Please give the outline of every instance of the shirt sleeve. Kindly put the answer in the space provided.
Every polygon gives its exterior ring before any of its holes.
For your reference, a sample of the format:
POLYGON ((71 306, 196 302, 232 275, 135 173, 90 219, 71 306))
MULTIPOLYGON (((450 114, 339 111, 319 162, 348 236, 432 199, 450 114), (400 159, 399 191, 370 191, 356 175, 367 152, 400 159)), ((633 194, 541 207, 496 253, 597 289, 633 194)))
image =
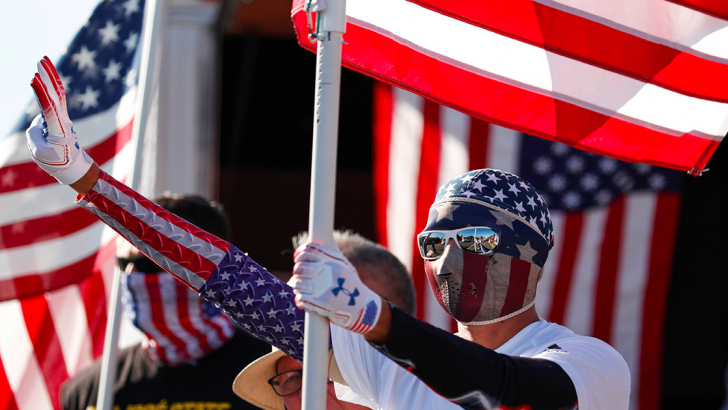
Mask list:
POLYGON ((463 339, 414 318, 392 306, 394 323, 389 339, 385 344, 375 348, 419 378, 437 393, 466 409, 525 408, 537 410, 575 409, 578 405, 575 387, 567 373, 555 362, 541 358, 516 357, 497 353, 480 345, 463 339))
POLYGON ((299 361, 303 359, 303 328, 305 312, 296 308, 292 288, 279 280, 233 245, 193 225, 160 207, 102 171, 98 181, 90 192, 77 198, 77 203, 113 229, 161 267, 193 289, 203 298, 219 306, 249 333, 274 345, 299 361))

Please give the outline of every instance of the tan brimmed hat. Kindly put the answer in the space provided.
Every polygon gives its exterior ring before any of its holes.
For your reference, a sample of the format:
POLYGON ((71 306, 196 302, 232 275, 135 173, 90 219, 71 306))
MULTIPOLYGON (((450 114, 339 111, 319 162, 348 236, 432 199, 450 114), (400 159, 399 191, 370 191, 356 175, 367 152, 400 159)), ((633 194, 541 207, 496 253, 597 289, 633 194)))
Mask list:
POLYGON ((276 375, 276 362, 286 354, 274 347, 272 352, 257 359, 240 372, 234 381, 233 386, 234 393, 246 401, 258 407, 268 410, 285 410, 283 398, 277 395, 267 381, 276 375))

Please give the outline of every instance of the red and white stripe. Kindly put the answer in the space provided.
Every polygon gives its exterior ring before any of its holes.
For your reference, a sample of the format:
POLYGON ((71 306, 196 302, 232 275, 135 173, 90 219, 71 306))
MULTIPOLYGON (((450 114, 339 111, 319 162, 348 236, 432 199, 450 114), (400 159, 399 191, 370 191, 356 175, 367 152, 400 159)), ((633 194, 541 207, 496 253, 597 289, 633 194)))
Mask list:
MULTIPOLYGON (((614 346, 626 360, 632 372, 632 409, 658 409, 661 384, 662 340, 666 299, 680 200, 677 194, 638 193, 625 196, 600 209, 572 213, 552 212, 555 240, 538 287, 537 310, 543 318, 566 325, 577 333, 599 337, 614 346)), ((426 224, 427 209, 434 199, 437 186, 465 171, 485 167, 497 168, 519 174, 520 135, 516 132, 468 117, 402 90, 378 83, 375 90, 374 156, 376 221, 380 241, 399 257, 412 272, 417 292, 418 317, 444 328, 454 330, 454 323, 435 300, 425 278, 423 264, 413 240, 426 224)))
MULTIPOLYGON (((639 2, 572 0, 458 2, 454 0, 351 0, 347 2, 347 28, 342 60, 344 65, 457 110, 490 122, 615 158, 700 172, 728 130, 728 88, 723 80, 728 72, 728 22, 720 6, 705 2, 645 0, 639 2)), ((308 41, 307 15, 302 9, 305 0, 295 0, 292 13, 300 44, 312 51, 316 46, 308 41)))
MULTIPOLYGON (((9 409, 31 410, 60 408, 59 393, 60 384, 102 354, 107 315, 107 303, 114 266, 115 233, 101 222, 74 204, 74 192, 46 174, 31 159, 27 149, 25 134, 21 132, 8 136, 0 142, 0 278, 0 315, 3 319, 3 330, 0 334, 0 408, 9 409)), ((79 142, 103 169, 123 179, 131 172, 128 158, 133 152, 130 142, 135 92, 133 87, 115 106, 108 110, 75 122, 74 127, 78 134, 79 142)))

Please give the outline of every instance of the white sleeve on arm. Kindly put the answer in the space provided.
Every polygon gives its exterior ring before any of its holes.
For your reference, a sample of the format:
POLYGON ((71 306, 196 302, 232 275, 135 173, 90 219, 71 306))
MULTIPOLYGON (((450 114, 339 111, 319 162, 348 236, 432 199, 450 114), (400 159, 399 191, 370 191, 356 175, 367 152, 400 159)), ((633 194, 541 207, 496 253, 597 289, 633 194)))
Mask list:
POLYGON ((549 360, 559 364, 571 379, 577 392, 579 410, 627 410, 629 406, 630 382, 630 371, 621 355, 613 348, 599 339, 581 336, 557 341, 559 349, 550 349, 534 357, 549 360))

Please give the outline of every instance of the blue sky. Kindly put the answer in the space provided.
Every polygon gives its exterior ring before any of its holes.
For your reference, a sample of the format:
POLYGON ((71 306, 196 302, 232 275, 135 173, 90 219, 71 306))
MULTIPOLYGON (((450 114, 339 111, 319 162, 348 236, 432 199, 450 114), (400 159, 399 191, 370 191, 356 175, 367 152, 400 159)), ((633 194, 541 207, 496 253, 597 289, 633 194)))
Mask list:
POLYGON ((4 138, 11 130, 26 107, 33 97, 29 83, 36 69, 36 62, 46 54, 53 60, 57 60, 78 31, 88 18, 100 0, 0 0, 0 54, 3 58, 0 68, 0 139, 4 138))

